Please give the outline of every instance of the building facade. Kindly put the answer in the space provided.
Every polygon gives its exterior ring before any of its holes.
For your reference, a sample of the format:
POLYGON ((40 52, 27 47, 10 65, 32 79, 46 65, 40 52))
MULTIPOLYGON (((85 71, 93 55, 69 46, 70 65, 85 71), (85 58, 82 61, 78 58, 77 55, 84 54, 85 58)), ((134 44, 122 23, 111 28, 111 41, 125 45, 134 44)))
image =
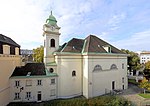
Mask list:
POLYGON ((57 75, 55 74, 50 74, 50 72, 46 70, 44 64, 40 63, 28 63, 24 66, 20 67, 16 67, 15 70, 12 75, 10 79, 10 89, 11 87, 10 100, 13 102, 31 102, 36 101, 38 102, 45 101, 53 99, 56 99, 56 91, 57 75))
POLYGON ((24 65, 27 63, 32 63, 33 61, 33 50, 23 49, 20 50, 21 54, 20 52, 21 55, 22 63, 24 65))
POLYGON ((146 62, 150 61, 150 52, 141 52, 140 55, 140 62, 141 64, 145 64, 146 62))
POLYGON ((4 35, 0 34, 0 82, 1 80, 0 87, 0 106, 6 106, 10 101, 10 96, 9 98, 10 93, 10 89, 9 78, 13 72, 13 70, 14 70, 16 66, 20 66, 21 64, 21 59, 19 54, 20 52, 20 46, 14 41, 10 38, 4 35))
MULTIPOLYGON (((101 95, 108 93, 108 91, 128 89, 127 72, 127 55, 115 47, 94 35, 90 35, 83 39, 72 38, 69 42, 65 43, 61 46, 59 46, 59 36, 61 35, 59 32, 60 27, 57 26, 57 21, 55 17, 51 14, 49 17, 43 27, 44 47, 44 68, 39 72, 35 70, 40 68, 35 68, 32 70, 30 70, 32 66, 29 69, 21 67, 20 70, 25 73, 21 75, 19 74, 13 74, 10 79, 11 79, 11 86, 13 90, 11 94, 11 101, 14 102, 19 100, 25 102, 38 101, 38 95, 40 91, 40 101, 44 101, 59 98, 69 98, 82 95, 89 98, 101 95), (43 83, 43 86, 39 86, 42 88, 36 88, 36 84, 39 79, 41 79, 43 83), (50 85, 51 79, 55 79, 56 83, 52 86, 50 85), (17 88, 17 87, 12 85, 18 83, 15 81, 19 81, 19 84, 23 84, 17 88), (29 79, 30 85, 32 81, 32 85, 30 88, 26 87, 28 84, 29 79), (32 98, 28 100, 27 95, 32 98), (51 95, 55 95, 54 98, 51 98, 51 95), (14 100, 17 96, 18 100, 14 100), (21 92, 19 93, 20 88, 21 92), (43 73, 40 72, 45 72, 43 73)), ((19 71, 15 69, 14 73, 19 71)))

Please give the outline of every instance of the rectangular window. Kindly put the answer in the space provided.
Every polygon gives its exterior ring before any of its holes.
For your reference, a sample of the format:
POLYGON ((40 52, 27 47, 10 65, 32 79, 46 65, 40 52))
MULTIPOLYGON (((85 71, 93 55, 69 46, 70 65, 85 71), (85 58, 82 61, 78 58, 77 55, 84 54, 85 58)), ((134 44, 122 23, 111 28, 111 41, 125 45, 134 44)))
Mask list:
POLYGON ((15 93, 15 97, 14 100, 22 99, 20 97, 20 93, 15 93))
POLYGON ((122 69, 124 69, 124 63, 122 63, 122 69))
POLYGON ((26 92, 26 98, 31 98, 31 92, 26 92))
POLYGON ((42 85, 42 80, 37 80, 37 85, 42 85))
POLYGON ((56 94, 55 93, 55 89, 52 89, 51 92, 50 96, 55 96, 56 94))
POLYGON ((115 88, 115 81, 112 81, 112 90, 116 89, 115 88))
POLYGON ((15 85, 16 87, 20 86, 20 81, 15 81, 15 85))
POLYGON ((124 83, 124 76, 122 79, 122 83, 124 83))
POLYGON ((51 79, 51 84, 55 84, 55 79, 51 79))
POLYGON ((26 86, 32 86, 32 80, 26 80, 26 86))

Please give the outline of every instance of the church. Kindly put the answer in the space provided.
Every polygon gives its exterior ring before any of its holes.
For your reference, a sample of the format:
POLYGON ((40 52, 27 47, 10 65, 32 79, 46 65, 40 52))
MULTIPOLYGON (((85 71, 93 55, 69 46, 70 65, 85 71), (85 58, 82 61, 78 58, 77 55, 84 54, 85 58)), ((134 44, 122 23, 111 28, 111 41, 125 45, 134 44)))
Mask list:
POLYGON ((65 43, 61 46, 59 46, 59 38, 62 34, 59 32, 60 28, 57 24, 57 19, 53 16, 52 12, 46 21, 47 22, 43 25, 44 51, 44 63, 28 63, 24 66, 16 67, 10 78, 10 102, 38 102, 56 99, 59 98, 70 98, 78 96, 83 96, 87 98, 90 98, 106 94, 110 91, 128 89, 127 72, 127 57, 128 55, 124 53, 120 50, 108 43, 99 38, 95 35, 90 35, 83 39, 73 38, 69 41, 65 43))

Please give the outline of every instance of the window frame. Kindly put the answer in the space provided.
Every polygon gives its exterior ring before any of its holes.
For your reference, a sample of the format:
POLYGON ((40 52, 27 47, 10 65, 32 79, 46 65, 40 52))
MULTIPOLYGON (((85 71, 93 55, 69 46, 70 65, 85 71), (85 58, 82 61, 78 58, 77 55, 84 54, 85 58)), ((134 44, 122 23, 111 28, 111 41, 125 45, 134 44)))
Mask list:
POLYGON ((55 89, 51 89, 50 92, 50 96, 56 96, 56 90, 55 89))
POLYGON ((122 69, 125 69, 125 66, 124 68, 125 64, 123 62, 122 65, 122 69))
POLYGON ((31 92, 26 92, 26 99, 32 98, 31 97, 31 92))
POLYGON ((72 77, 75 77, 76 75, 76 71, 74 69, 72 72, 72 77))
POLYGON ((14 100, 18 100, 22 98, 20 98, 20 93, 19 92, 15 92, 15 95, 14 100))
POLYGON ((126 78, 122 77, 122 83, 125 83, 125 79, 126 78))
POLYGON ((93 72, 103 71, 102 70, 102 69, 101 65, 97 64, 98 65, 95 65, 93 72))
POLYGON ((26 80, 26 86, 32 86, 32 80, 26 80))
POLYGON ((20 80, 15 80, 15 87, 20 87, 20 80))
POLYGON ((37 81, 37 86, 42 86, 42 81, 43 80, 39 79, 37 81))
POLYGON ((110 68, 110 70, 114 70, 118 69, 116 64, 112 64, 110 68))
POLYGON ((55 84, 56 82, 54 77, 52 80, 51 78, 51 85, 55 84))
POLYGON ((50 47, 55 47, 55 39, 51 38, 53 39, 50 39, 50 47))
POLYGON ((49 72, 52 73, 54 72, 54 69, 53 68, 49 68, 49 72))

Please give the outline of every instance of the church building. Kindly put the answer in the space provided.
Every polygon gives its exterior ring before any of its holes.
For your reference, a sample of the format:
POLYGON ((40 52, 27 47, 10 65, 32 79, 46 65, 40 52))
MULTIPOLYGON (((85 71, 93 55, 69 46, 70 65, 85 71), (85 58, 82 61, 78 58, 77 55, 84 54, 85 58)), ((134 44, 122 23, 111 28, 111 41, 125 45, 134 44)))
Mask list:
POLYGON ((20 67, 16 67, 16 68, 10 78, 11 96, 11 102, 22 102, 45 101, 60 98, 70 98, 82 95, 87 98, 90 98, 106 94, 108 91, 128 89, 127 72, 127 57, 128 55, 124 53, 120 50, 108 43, 99 38, 95 35, 90 35, 83 39, 73 38, 69 41, 61 46, 59 46, 59 37, 63 35, 59 32, 60 28, 57 24, 57 19, 51 14, 43 26, 44 50, 44 63, 29 63, 24 66, 20 67))

